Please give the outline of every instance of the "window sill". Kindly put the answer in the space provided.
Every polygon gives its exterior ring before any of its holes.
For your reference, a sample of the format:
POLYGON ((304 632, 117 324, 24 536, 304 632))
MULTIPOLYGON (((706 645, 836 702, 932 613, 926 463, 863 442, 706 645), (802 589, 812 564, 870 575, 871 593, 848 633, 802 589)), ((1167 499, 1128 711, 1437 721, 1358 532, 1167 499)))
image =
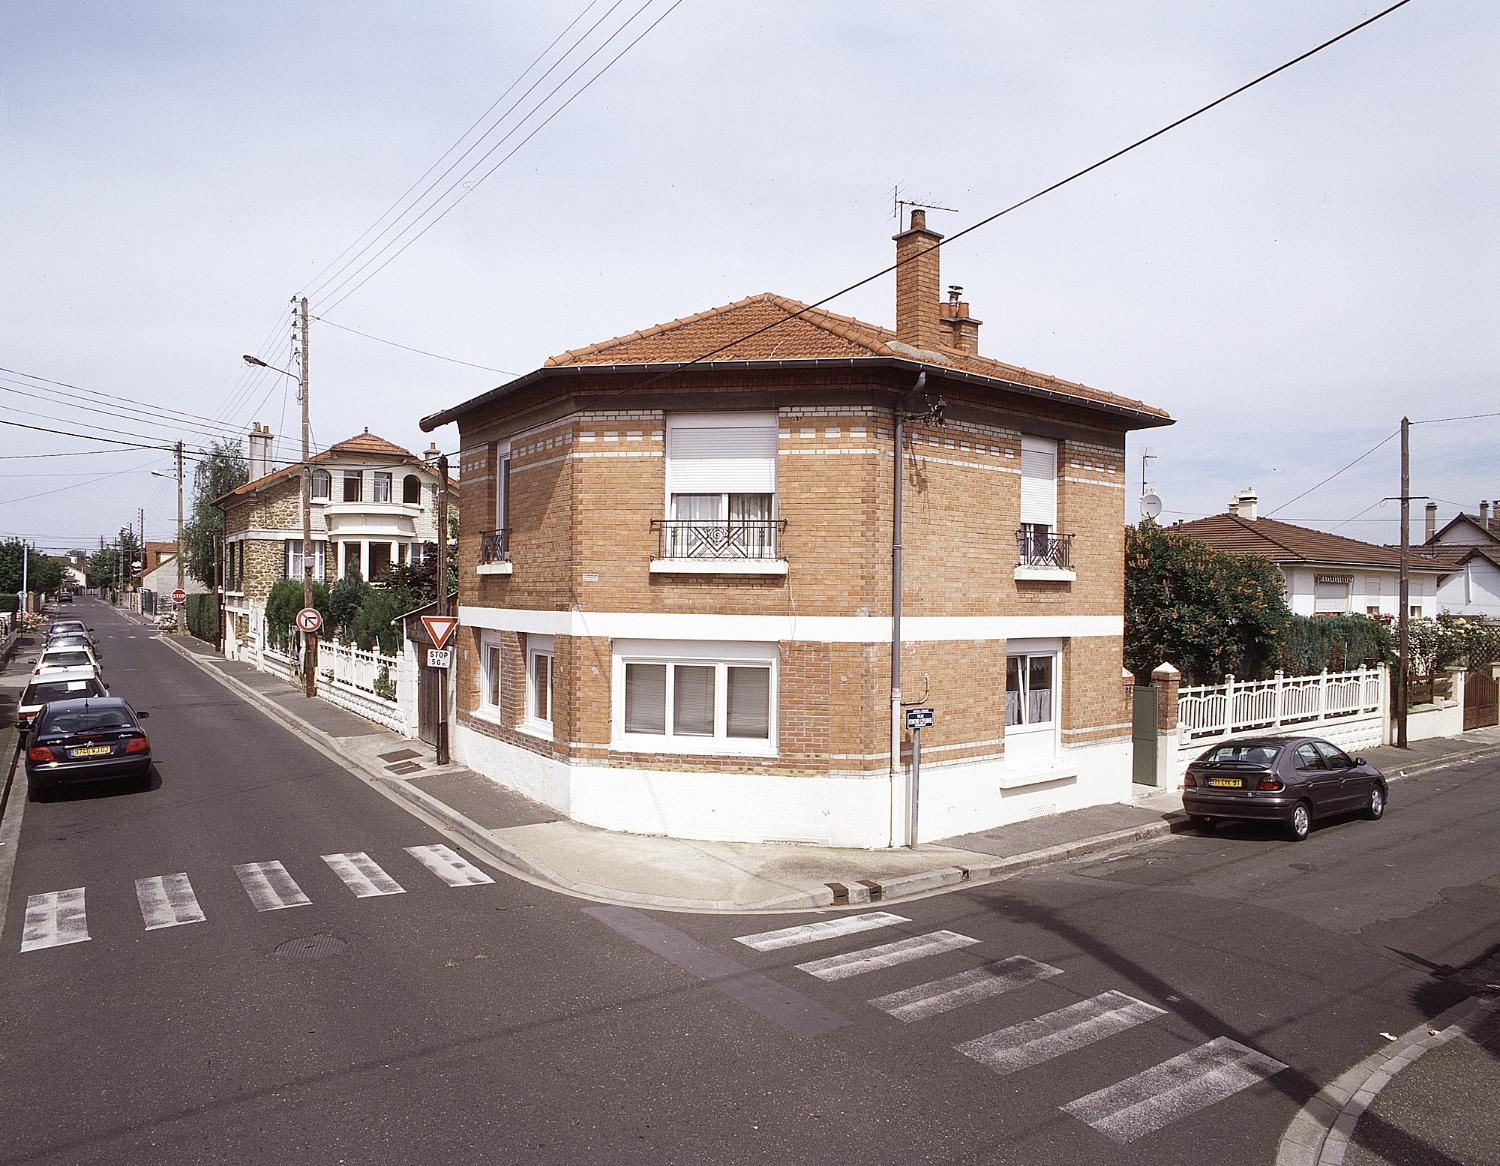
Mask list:
POLYGON ((788 562, 784 559, 742 559, 720 560, 692 559, 652 559, 650 565, 650 574, 753 576, 785 576, 788 572, 788 562))
POLYGON ((771 758, 778 756, 776 746, 766 742, 751 742, 744 744, 733 744, 726 741, 704 738, 702 744, 690 743, 680 738, 675 739, 653 736, 644 736, 635 738, 616 738, 610 742, 611 752, 655 755, 663 757, 686 758, 707 758, 716 757, 729 759, 742 757, 771 758))
POLYGON ((480 706, 470 710, 468 714, 471 718, 502 729, 507 727, 499 709, 492 706, 480 706))
POLYGON ((998 788, 1002 790, 1013 789, 1059 781, 1076 779, 1080 770, 1075 766, 1052 762, 1022 766, 1011 772, 1002 772, 997 779, 998 788))
POLYGON ((476 576, 508 576, 513 574, 513 564, 509 561, 478 564, 475 569, 476 576))
POLYGON ((533 721, 523 721, 515 726, 516 731, 539 740, 550 742, 555 740, 552 724, 533 721))
POLYGON ((1014 579, 1018 581, 1044 581, 1075 582, 1077 577, 1075 570, 1066 568, 1023 566, 1019 565, 1014 568, 1014 579))

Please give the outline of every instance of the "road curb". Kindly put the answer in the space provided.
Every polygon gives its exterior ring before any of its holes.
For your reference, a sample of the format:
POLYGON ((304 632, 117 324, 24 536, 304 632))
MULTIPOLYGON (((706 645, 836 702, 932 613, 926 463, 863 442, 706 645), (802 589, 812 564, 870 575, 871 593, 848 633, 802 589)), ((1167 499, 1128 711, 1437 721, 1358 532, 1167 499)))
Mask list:
POLYGON ((1406 1033, 1375 1054, 1370 1055, 1324 1087, 1296 1114, 1283 1134, 1278 1147, 1276 1166, 1341 1166, 1357 1122, 1376 1097, 1395 1076, 1430 1050, 1470 1031, 1484 1016, 1500 1007, 1500 997, 1472 996, 1406 1033))

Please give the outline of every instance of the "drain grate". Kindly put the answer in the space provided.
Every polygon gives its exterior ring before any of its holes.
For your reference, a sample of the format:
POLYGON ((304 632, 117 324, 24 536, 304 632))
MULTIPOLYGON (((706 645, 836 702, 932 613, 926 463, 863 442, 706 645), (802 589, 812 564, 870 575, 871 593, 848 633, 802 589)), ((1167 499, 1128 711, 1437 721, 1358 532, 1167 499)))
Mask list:
POLYGON ((274 950, 275 954, 285 958, 297 960, 312 960, 343 953, 348 946, 347 942, 335 936, 324 934, 315 935, 288 940, 278 945, 274 950))

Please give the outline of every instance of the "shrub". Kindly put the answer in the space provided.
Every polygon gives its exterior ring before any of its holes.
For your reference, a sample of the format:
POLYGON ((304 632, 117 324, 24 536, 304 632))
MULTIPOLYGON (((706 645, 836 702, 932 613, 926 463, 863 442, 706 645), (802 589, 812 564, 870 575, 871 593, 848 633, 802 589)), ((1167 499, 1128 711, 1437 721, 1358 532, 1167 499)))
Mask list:
MULTIPOLYGON (((273 586, 266 600, 265 611, 268 638, 272 646, 280 650, 288 650, 295 641, 294 618, 303 605, 303 585, 300 581, 282 579, 273 586)), ((329 589, 324 583, 316 582, 312 585, 313 605, 322 615, 325 628, 331 622, 329 589)))
POLYGON ((217 643, 219 634, 219 615, 218 596, 214 594, 191 594, 187 596, 184 612, 187 630, 198 639, 211 643, 217 643))
POLYGON ((372 588, 361 576, 357 565, 351 561, 345 575, 334 584, 330 592, 330 628, 326 634, 337 635, 339 642, 348 645, 352 640, 352 626, 358 611, 372 592, 372 588))
POLYGON ((1293 616, 1282 640, 1276 661, 1277 667, 1291 675, 1308 675, 1324 671, 1344 671, 1359 668, 1367 659, 1389 664, 1395 660, 1394 639, 1385 623, 1362 614, 1335 616, 1293 616))
POLYGON ((400 651, 404 632, 396 619, 414 606, 408 593, 398 590, 379 590, 371 589, 352 621, 349 635, 361 650, 376 648, 385 655, 393 655, 400 651))

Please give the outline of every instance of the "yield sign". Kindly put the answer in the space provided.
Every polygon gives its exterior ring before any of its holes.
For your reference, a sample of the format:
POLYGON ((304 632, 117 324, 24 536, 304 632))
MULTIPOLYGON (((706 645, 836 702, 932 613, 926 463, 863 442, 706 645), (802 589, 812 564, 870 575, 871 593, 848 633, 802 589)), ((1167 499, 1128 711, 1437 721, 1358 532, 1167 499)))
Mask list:
POLYGON ((442 649, 451 637, 458 624, 458 619, 454 617, 440 616, 424 616, 420 617, 436 649, 442 649))

